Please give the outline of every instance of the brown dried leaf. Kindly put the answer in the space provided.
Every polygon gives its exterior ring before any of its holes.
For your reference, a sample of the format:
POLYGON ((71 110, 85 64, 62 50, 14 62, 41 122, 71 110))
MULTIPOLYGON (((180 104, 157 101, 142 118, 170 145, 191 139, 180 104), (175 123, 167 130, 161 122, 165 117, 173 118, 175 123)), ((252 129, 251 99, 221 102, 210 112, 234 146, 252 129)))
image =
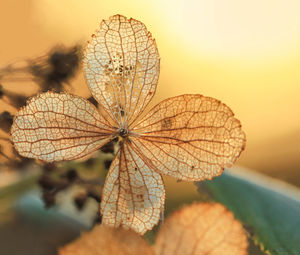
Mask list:
POLYGON ((164 222, 157 236, 154 248, 157 255, 166 255, 171 254, 176 255, 223 255, 246 255, 248 246, 246 234, 240 222, 235 219, 233 214, 224 207, 223 205, 215 203, 198 203, 186 207, 177 211, 164 222))
POLYGON ((245 144, 245 135, 241 128, 240 121, 235 118, 233 113, 230 108, 216 99, 199 95, 183 95, 169 98, 156 105, 133 129, 134 132, 141 133, 138 137, 132 140, 133 145, 144 153, 144 157, 153 163, 153 170, 179 179, 192 181, 210 179, 221 174, 223 171, 224 167, 230 167, 236 160, 244 148, 245 144))
POLYGON ((149 255, 153 255, 154 253, 152 249, 146 241, 133 231, 125 230, 121 228, 112 228, 102 225, 95 227, 92 231, 84 234, 78 239, 70 244, 67 245, 59 250, 59 255, 110 255, 114 254, 123 255, 137 255, 142 254, 149 255))
POLYGON ((159 73, 159 56, 155 41, 147 30, 144 24, 134 19, 129 19, 120 15, 114 15, 107 20, 103 20, 100 27, 87 45, 84 60, 85 73, 87 82, 92 93, 95 98, 107 111, 116 122, 118 124, 125 122, 130 125, 140 114, 152 98, 156 89, 159 73))
POLYGON ((152 229, 155 224, 159 221, 161 211, 163 210, 165 198, 165 194, 163 182, 161 176, 150 168, 141 158, 137 151, 132 149, 129 143, 124 143, 120 149, 111 165, 104 187, 101 205, 101 212, 103 215, 103 223, 107 225, 116 227, 121 226, 132 229, 139 233, 143 234, 148 230, 152 229))
POLYGON ((17 113, 12 126, 11 134, 14 145, 19 154, 25 157, 34 158, 49 162, 82 158, 92 153, 108 141, 108 136, 113 130, 109 123, 101 116, 95 107, 88 101, 82 98, 68 94, 60 94, 48 92, 31 99, 29 103, 17 113))

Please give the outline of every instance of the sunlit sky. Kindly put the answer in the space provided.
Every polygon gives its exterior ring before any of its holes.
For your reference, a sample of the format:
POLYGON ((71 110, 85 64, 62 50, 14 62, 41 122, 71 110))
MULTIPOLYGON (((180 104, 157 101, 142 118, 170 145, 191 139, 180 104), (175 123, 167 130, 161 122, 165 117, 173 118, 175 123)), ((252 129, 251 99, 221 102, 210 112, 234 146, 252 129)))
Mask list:
MULTIPOLYGON (((98 26, 101 20, 117 13, 143 21, 156 39, 161 58, 161 72, 155 102, 168 97, 186 93, 197 93, 218 98, 231 107, 241 121, 247 134, 247 143, 246 150, 239 163, 248 167, 269 169, 274 165, 281 164, 281 168, 290 162, 300 165, 298 158, 300 143, 300 0, 254 0, 250 1, 230 0, 185 0, 147 1, 129 0, 125 1, 73 0, 27 0, 21 1, 14 0, 0 4, 0 27, 3 36, 0 43, 0 65, 12 59, 40 55, 56 43, 72 44, 78 42, 85 43, 98 26)), ((89 94, 82 73, 74 83, 76 89, 73 93, 89 94)))

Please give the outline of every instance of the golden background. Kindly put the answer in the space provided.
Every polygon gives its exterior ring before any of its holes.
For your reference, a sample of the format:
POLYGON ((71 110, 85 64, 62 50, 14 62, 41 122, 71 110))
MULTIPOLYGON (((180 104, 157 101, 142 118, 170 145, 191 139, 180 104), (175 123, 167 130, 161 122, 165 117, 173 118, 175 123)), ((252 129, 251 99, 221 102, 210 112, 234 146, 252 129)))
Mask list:
MULTIPOLYGON (((258 0, 247 1, 231 0, 226 1, 216 0, 141 1, 137 0, 122 1, 72 0, 11 0, 0 2, 0 67, 17 60, 35 57, 44 54, 52 47, 59 44, 70 45, 86 42, 98 27, 101 20, 115 14, 120 14, 143 21, 156 40, 161 58, 161 71, 156 95, 153 104, 165 98, 186 93, 197 93, 217 98, 229 105, 241 121, 247 136, 246 149, 238 161, 239 165, 251 168, 288 181, 300 186, 300 35, 300 0, 266 0, 262 1, 258 0)), ((89 97, 89 92, 81 69, 70 89, 71 93, 89 97)), ((8 89, 30 91, 24 84, 10 83, 8 89)), ((6 109, 13 110, 2 103, 0 110, 6 109)))

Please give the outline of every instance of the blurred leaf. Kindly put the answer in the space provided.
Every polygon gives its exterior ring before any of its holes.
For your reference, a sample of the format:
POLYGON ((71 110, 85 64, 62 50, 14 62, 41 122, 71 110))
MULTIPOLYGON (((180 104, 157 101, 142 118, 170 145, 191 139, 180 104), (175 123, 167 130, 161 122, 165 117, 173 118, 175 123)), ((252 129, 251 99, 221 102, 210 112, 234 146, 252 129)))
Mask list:
POLYGON ((215 200, 227 206, 245 226, 253 237, 254 241, 268 254, 293 255, 300 254, 300 191, 296 188, 292 186, 251 171, 238 168, 240 169, 226 170, 223 175, 213 180, 195 184, 199 187, 199 193, 204 186, 211 194, 215 200))
POLYGON ((21 175, 16 175, 16 176, 14 181, 10 181, 7 186, 1 187, 0 188, 0 206, 1 204, 0 213, 4 211, 9 207, 10 207, 14 204, 15 200, 19 198, 21 194, 30 190, 34 187, 36 183, 38 178, 38 174, 31 172, 23 176, 21 175))

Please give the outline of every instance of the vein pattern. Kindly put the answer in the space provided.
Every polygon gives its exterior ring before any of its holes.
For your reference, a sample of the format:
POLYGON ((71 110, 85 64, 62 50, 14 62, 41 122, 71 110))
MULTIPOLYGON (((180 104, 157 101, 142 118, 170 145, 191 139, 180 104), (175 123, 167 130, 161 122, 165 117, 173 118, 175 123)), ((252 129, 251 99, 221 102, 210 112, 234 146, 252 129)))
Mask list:
POLYGON ((125 123, 129 125, 136 119, 154 95, 159 75, 159 56, 155 41, 147 30, 144 24, 134 19, 129 19, 120 15, 116 15, 107 20, 103 20, 99 29, 88 44, 85 52, 84 65, 87 82, 93 95, 98 101, 110 114, 113 119, 120 125, 125 123))
POLYGON ((164 187, 162 179, 160 175, 152 170, 143 160, 140 156, 138 152, 131 148, 130 144, 124 143, 117 154, 112 164, 104 186, 103 195, 101 205, 101 211, 103 215, 103 223, 107 225, 116 227, 121 226, 133 229, 137 232, 142 234, 153 227, 158 221, 164 205, 165 195, 164 187))
POLYGON ((87 156, 111 140, 118 141, 120 146, 107 175, 102 196, 101 209, 104 224, 115 227, 124 226, 142 234, 151 229, 158 221, 165 202, 165 193, 161 173, 183 180, 194 181, 210 179, 221 174, 224 168, 232 165, 245 147, 245 136, 240 124, 228 106, 215 99, 198 95, 182 95, 162 101, 140 120, 143 111, 155 93, 159 74, 160 61, 155 41, 142 22, 119 15, 115 15, 103 21, 86 48, 83 63, 87 82, 92 94, 99 104, 99 109, 83 98, 68 94, 44 93, 30 100, 27 105, 19 111, 14 120, 11 131, 12 139, 16 149, 22 156, 39 159, 48 162, 79 159, 87 156))
POLYGON ((220 204, 214 203, 198 203, 189 206, 177 211, 165 221, 157 236, 154 248, 155 248, 155 255, 166 255, 170 254, 177 255, 246 255, 248 246, 247 237, 241 223, 235 219, 233 214, 220 204))
POLYGON ((181 95, 163 101, 154 107, 132 130, 140 134, 137 138, 132 139, 133 146, 141 149, 154 166, 153 170, 172 176, 179 179, 192 181, 199 180, 210 179, 221 174, 225 167, 230 167, 240 154, 244 147, 245 143, 245 135, 241 128, 240 122, 235 118, 229 107, 217 100, 212 98, 199 95, 181 95))
POLYGON ((113 129, 105 119, 100 115, 95 107, 88 101, 82 98, 68 94, 60 94, 48 92, 31 99, 27 106, 20 110, 16 116, 11 130, 12 140, 17 151, 24 157, 34 158, 49 162, 76 159, 84 157, 90 154, 109 141, 109 136, 113 129))

